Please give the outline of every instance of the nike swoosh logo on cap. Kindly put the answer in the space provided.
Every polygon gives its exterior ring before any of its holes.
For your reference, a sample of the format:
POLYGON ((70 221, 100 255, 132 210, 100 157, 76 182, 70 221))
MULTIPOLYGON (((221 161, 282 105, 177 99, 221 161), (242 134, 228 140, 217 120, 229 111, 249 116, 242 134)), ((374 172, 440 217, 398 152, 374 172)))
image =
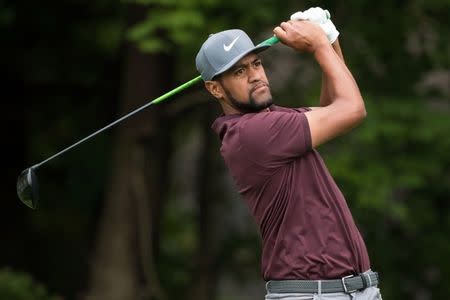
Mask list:
POLYGON ((223 47, 226 52, 230 51, 231 49, 239 38, 241 36, 236 37, 229 45, 227 45, 223 44, 223 47))

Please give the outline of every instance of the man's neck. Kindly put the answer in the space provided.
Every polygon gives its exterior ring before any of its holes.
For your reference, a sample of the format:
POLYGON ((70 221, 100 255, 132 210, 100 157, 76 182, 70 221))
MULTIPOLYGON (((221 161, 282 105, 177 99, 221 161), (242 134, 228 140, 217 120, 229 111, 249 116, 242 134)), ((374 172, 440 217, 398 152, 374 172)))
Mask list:
MULTIPOLYGON (((227 103, 224 104, 220 103, 222 104, 222 108, 224 115, 244 114, 248 112, 243 112, 235 108, 227 103)), ((271 107, 272 105, 269 106, 259 111, 258 112, 258 113, 263 112, 269 112, 271 111, 271 107)))

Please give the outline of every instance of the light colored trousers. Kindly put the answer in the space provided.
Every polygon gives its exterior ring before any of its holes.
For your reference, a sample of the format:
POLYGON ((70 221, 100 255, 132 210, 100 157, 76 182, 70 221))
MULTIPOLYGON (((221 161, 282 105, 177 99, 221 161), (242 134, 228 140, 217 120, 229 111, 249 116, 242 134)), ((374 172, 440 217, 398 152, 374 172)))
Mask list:
POLYGON ((305 293, 268 293, 265 298, 267 300, 382 300, 381 294, 379 289, 375 286, 369 287, 362 291, 355 292, 350 294, 342 293, 324 293, 320 294, 314 293, 315 294, 305 293))

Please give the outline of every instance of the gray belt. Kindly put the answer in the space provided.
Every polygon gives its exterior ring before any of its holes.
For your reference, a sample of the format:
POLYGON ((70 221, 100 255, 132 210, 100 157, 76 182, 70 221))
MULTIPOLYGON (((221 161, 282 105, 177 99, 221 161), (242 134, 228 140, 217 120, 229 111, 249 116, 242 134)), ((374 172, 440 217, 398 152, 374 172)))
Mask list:
POLYGON ((379 281, 379 277, 377 272, 368 271, 357 275, 352 275, 346 276, 340 279, 330 280, 272 280, 267 282, 266 287, 268 293, 331 293, 340 292, 351 293, 362 290, 368 287, 377 285, 379 281))

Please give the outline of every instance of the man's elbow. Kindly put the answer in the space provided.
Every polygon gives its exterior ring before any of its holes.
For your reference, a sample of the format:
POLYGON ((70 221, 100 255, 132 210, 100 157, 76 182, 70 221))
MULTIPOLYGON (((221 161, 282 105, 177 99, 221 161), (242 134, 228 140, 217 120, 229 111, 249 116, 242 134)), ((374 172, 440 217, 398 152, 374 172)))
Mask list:
POLYGON ((360 121, 363 121, 367 116, 367 112, 363 103, 359 109, 359 115, 360 121))
POLYGON ((362 104, 357 107, 355 113, 357 121, 357 124, 361 123, 367 116, 366 106, 365 108, 364 103, 364 101, 362 104))
POLYGON ((356 125, 360 124, 366 117, 367 116, 367 112, 365 108, 364 103, 363 103, 353 107, 351 111, 352 111, 351 116, 352 122, 351 122, 353 126, 356 125))
POLYGON ((345 127, 351 128, 357 125, 363 121, 367 117, 367 112, 365 108, 364 102, 362 98, 358 97, 359 98, 354 98, 350 101, 347 99, 341 101, 341 99, 337 99, 333 104, 339 104, 339 111, 342 112, 343 120, 346 125, 345 127))

